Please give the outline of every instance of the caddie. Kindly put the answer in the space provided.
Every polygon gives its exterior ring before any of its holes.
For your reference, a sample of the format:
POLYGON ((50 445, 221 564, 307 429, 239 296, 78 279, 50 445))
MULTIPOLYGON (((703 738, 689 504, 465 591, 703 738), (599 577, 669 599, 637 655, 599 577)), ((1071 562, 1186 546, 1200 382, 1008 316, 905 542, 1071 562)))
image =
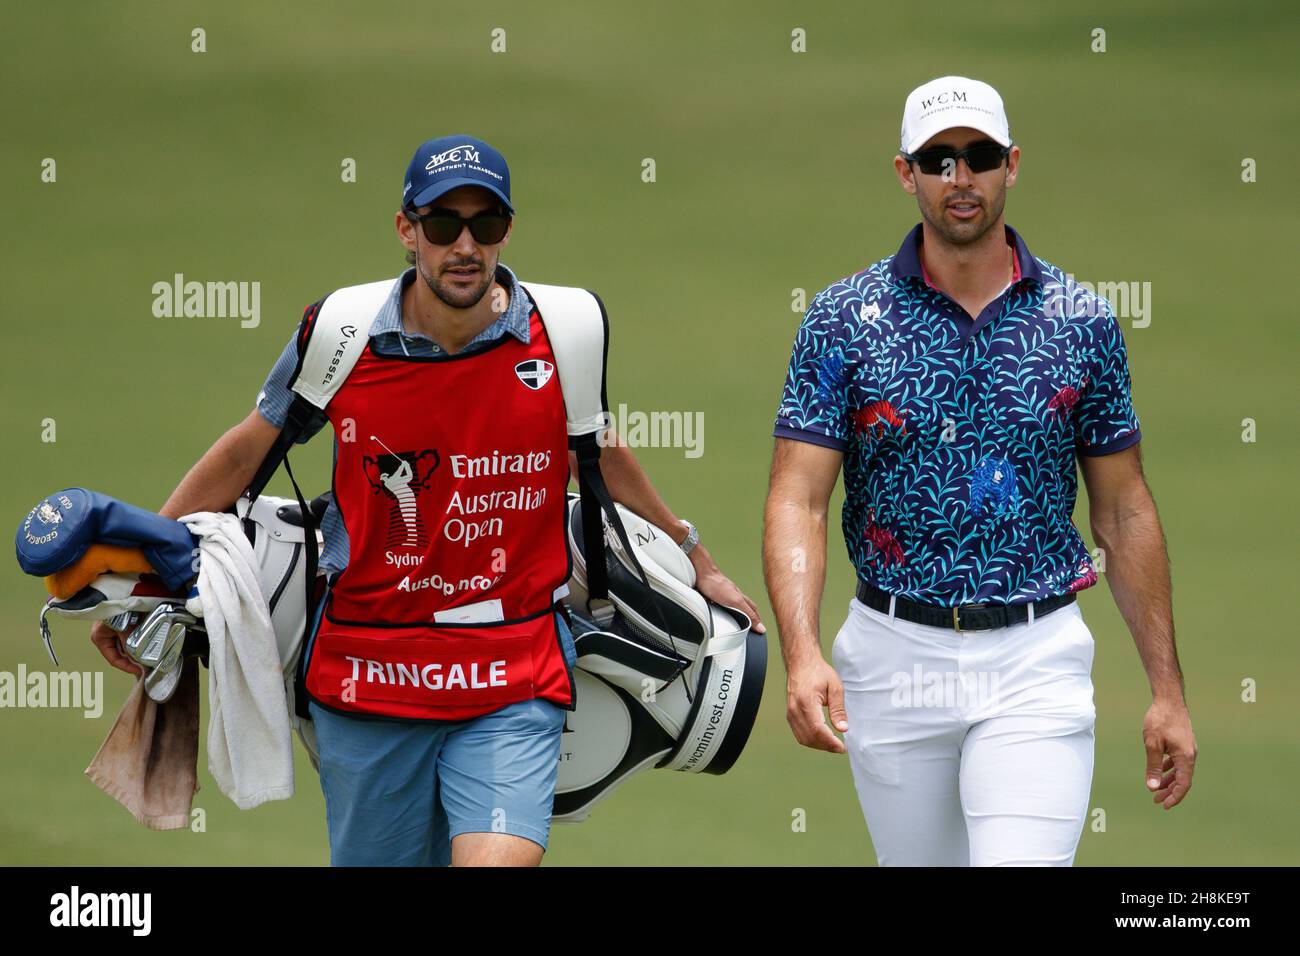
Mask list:
MULTIPOLYGON (((265 381, 253 413, 223 436, 188 473, 161 511, 168 516, 228 508, 241 496, 287 424, 306 342, 323 315, 379 288, 367 345, 328 404, 308 421, 296 440, 305 441, 329 422, 334 428, 333 498, 321 522, 325 545, 319 564, 329 583, 304 644, 304 683, 319 750, 332 865, 537 865, 547 845, 564 714, 573 706, 573 643, 561 601, 570 569, 566 530, 566 489, 579 464, 569 444, 557 356, 536 302, 499 258, 515 218, 506 159, 493 146, 467 135, 431 139, 416 149, 406 170, 395 227, 410 266, 388 286, 348 286, 311 305, 265 381)), ((662 502, 635 458, 610 430, 597 469, 613 499, 664 530, 690 555, 700 593, 757 617, 756 608, 716 566, 695 530, 662 502)), ((112 631, 99 624, 92 636, 111 663, 134 673, 112 631)))
POLYGON ((765 569, 788 672, 788 722, 801 745, 847 755, 872 841, 881 865, 1070 865, 1087 815, 1094 754, 1093 640, 1075 597, 1104 575, 1136 644, 1153 694, 1141 732, 1147 757, 1142 779, 1155 802, 1170 810, 1191 786, 1196 748, 1175 647, 1167 554, 1155 503, 1143 476, 1124 338, 1110 305, 1041 257, 1004 221, 1004 206, 1021 164, 1000 96, 989 84, 949 75, 920 86, 907 97, 894 173, 904 193, 915 197, 922 219, 892 254, 817 294, 797 332, 779 408, 765 531, 765 569), (828 499, 842 469, 844 480, 843 535, 857 575, 857 591, 826 663, 819 645, 818 611, 824 580, 828 499), (1079 466, 1087 486, 1090 526, 1105 564, 1095 560, 1072 521, 1079 466))

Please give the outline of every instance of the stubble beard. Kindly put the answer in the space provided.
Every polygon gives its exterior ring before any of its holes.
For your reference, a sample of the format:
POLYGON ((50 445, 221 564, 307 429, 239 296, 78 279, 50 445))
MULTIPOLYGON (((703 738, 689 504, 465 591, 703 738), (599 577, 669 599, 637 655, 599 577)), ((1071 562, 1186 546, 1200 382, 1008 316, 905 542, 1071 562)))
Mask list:
POLYGON ((951 197, 946 193, 942 194, 933 208, 928 210, 924 203, 921 207, 923 217, 933 230, 939 234, 945 242, 953 246, 963 246, 975 243, 985 236, 1002 215, 1005 202, 1005 188, 1001 188, 987 202, 980 200, 981 215, 974 220, 966 221, 949 221, 946 215, 946 205, 951 197))
POLYGON ((467 288, 455 287, 430 274, 421 262, 419 268, 420 274, 433 294, 447 306, 459 309, 469 309, 478 304, 494 283, 494 270, 483 269, 484 275, 479 287, 467 288))

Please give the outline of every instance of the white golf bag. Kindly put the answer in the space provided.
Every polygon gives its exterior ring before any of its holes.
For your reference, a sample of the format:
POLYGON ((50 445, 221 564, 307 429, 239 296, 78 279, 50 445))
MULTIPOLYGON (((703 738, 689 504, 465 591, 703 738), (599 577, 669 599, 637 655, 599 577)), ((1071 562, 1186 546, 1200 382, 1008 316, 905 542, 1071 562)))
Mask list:
POLYGON ((616 506, 634 553, 629 554, 620 536, 606 523, 604 561, 609 579, 609 600, 588 606, 588 563, 582 536, 581 501, 571 494, 569 532, 573 569, 568 600, 577 656, 575 709, 566 720, 553 814, 556 822, 577 822, 586 818, 595 804, 636 773, 651 766, 687 772, 722 774, 734 764, 749 737, 760 703, 766 668, 766 644, 743 612, 710 602, 694 589, 695 570, 682 550, 662 531, 620 505, 616 506))

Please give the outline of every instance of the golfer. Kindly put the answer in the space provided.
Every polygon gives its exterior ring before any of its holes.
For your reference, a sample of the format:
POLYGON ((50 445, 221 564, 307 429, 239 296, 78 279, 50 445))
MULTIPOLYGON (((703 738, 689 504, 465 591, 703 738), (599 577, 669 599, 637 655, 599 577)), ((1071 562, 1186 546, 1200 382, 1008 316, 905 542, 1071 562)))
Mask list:
MULTIPOLYGON (((537 865, 546 849, 565 712, 573 703, 574 646, 559 599, 566 576, 565 493, 576 464, 569 448, 560 376, 537 374, 555 359, 536 308, 500 256, 514 225, 509 172, 504 156, 484 141, 459 135, 427 141, 411 157, 394 226, 409 263, 373 324, 368 346, 332 401, 305 432, 309 438, 329 420, 334 427, 333 499, 322 520, 329 591, 305 643, 309 705, 318 741, 333 865, 537 865)), ((301 325, 270 372, 251 415, 221 438, 192 469, 161 510, 167 516, 229 508, 250 481, 285 423, 301 325)), ((673 516, 630 452, 610 433, 600 463, 611 497, 667 532, 690 556, 703 595, 758 617, 755 607, 715 565, 692 525, 673 516)), ((92 636, 111 663, 136 673, 107 627, 97 626, 92 636)))
POLYGON ((1081 290, 1063 270, 1036 256, 1003 218, 1006 191, 1016 183, 1020 159, 999 94, 986 83, 946 76, 919 87, 907 97, 895 170, 903 191, 916 198, 922 219, 893 254, 823 290, 813 301, 797 334, 777 418, 764 541, 765 572, 788 671, 787 720, 801 745, 849 756, 857 793, 881 865, 1070 865, 1088 812, 1094 746, 1093 641, 1075 596, 1105 574, 1146 670, 1153 697, 1142 728, 1146 787, 1166 810, 1179 804, 1190 788, 1196 749, 1174 642, 1168 563, 1160 523, 1140 465, 1140 434, 1120 325, 1105 300, 1081 290), (843 534, 859 583, 827 665, 818 640, 829 497, 842 468, 844 476, 843 534), (1076 460, 1086 483, 1096 562, 1072 522, 1077 489, 1076 460))

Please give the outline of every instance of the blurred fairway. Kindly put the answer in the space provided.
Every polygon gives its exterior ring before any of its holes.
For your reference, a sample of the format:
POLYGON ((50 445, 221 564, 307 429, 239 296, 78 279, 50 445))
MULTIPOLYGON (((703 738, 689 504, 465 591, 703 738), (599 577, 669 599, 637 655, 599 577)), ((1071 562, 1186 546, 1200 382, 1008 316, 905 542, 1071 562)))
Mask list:
MULTIPOLYGON (((815 291, 893 251, 918 216, 891 169, 903 98, 917 83, 950 72, 986 79, 1002 92, 1024 161, 1006 211, 1033 251, 1086 280, 1152 282, 1152 325, 1126 331, 1146 464, 1172 552, 1179 645, 1201 757, 1190 797, 1170 813, 1145 796, 1140 727, 1150 695, 1133 646, 1105 586, 1082 597, 1096 642, 1097 762, 1091 805, 1105 811, 1106 833, 1084 832, 1080 865, 1294 864, 1300 860, 1296 522, 1297 416, 1294 194, 1296 13, 1289 3, 1126 3, 951 6, 738 4, 403 6, 128 3, 5 4, 0 56, 4 366, 2 503, 11 529, 44 493, 79 484, 155 509, 217 437, 244 416, 305 306, 333 288, 398 274, 404 261, 391 225, 409 152, 427 136, 470 131, 499 147, 510 160, 518 219, 503 261, 525 278, 597 289, 613 324, 609 400, 635 409, 705 411, 705 455, 647 448, 640 458, 669 504, 696 523, 719 563, 764 608, 759 539, 775 412, 796 324, 791 289, 815 291), (153 318, 151 285, 181 272, 189 279, 261 282, 261 321, 153 318), (1241 183, 1242 158, 1258 160, 1259 183, 1241 183), (1108 52, 1090 53, 1090 30, 1106 28, 1108 52), (189 52, 192 28, 207 29, 207 53, 189 52), (39 181, 44 157, 57 159, 57 184, 39 181), (507 53, 490 53, 490 31, 507 30, 507 53), (789 51, 793 28, 807 30, 808 53, 789 51), (344 157, 357 160, 358 182, 339 182, 344 157), (1258 421, 1257 443, 1239 439, 1245 417, 1258 421), (1258 703, 1240 701, 1246 678, 1258 681, 1258 703), (640 181, 645 157, 657 161, 657 183, 640 181), (57 443, 41 442, 43 419, 57 421, 57 443)), ((767 694, 752 741, 736 769, 721 778, 642 773, 580 825, 555 829, 548 864, 865 864, 874 860, 845 759, 798 748, 784 723, 784 678, 774 633, 767 694), (791 832, 795 808, 806 810, 807 832, 791 832)), ((301 749, 296 798, 242 813, 220 795, 199 756, 207 832, 148 832, 81 775, 128 693, 129 678, 108 670, 102 719, 67 710, 0 710, 0 864, 326 864, 324 800, 301 749)), ((0 670, 49 669, 35 624, 45 590, 10 562, 0 603, 0 670)), ((852 577, 838 529, 838 494, 822 633, 828 649, 851 595, 852 577)), ((102 668, 84 624, 53 622, 64 669, 102 668)), ((327 488, 331 446, 324 434, 292 459, 308 494, 327 488)), ((268 490, 290 493, 282 471, 268 490)))

